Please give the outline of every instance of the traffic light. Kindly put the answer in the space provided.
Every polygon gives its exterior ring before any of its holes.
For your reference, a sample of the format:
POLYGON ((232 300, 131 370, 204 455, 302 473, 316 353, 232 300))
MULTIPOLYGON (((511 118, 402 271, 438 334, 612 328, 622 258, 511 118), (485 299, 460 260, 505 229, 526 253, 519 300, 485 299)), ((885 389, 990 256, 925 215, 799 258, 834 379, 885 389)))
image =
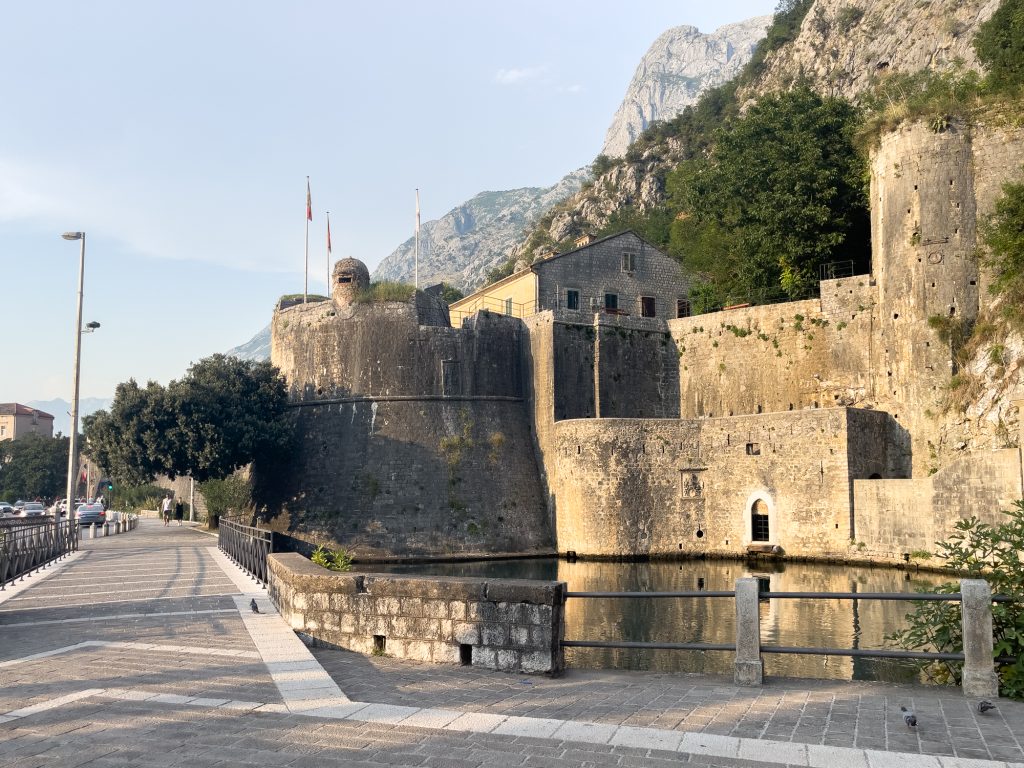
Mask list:
POLYGON ((112 482, 108 481, 106 485, 106 487, 108 491, 112 491, 114 487, 112 482))

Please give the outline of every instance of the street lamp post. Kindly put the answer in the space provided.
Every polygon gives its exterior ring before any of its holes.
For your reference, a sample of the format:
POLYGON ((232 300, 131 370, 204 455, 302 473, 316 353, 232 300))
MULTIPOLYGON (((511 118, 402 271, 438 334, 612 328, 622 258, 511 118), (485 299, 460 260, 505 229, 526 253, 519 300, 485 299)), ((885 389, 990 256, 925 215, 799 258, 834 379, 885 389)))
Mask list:
MULTIPOLYGON (((74 360, 73 397, 71 407, 71 427, 67 483, 67 515, 69 532, 74 513, 74 500, 77 487, 78 416, 82 326, 82 313, 84 278, 85 248, 85 232, 66 232, 61 236, 67 240, 81 240, 76 321, 74 337, 74 360)), ((60 517, 59 508, 56 517, 56 530, 59 541, 60 517)))

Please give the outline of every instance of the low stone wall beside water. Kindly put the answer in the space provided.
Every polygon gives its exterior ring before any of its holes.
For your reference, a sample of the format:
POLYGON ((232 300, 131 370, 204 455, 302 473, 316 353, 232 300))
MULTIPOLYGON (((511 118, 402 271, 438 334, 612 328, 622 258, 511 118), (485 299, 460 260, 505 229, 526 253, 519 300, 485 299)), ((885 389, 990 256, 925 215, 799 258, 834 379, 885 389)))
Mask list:
POLYGON ((296 553, 271 554, 268 559, 270 597, 291 627, 320 644, 366 653, 440 663, 467 664, 508 672, 560 674, 564 667, 562 646, 565 582, 330 572, 296 553))

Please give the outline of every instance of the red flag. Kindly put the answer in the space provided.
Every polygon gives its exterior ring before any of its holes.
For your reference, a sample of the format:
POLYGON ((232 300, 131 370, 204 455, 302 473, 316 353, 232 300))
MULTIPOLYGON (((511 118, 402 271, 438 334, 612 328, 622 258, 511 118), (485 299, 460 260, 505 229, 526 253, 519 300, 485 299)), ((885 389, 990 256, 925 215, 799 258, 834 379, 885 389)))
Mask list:
POLYGON ((309 181, 309 177, 307 177, 307 220, 312 222, 311 195, 309 181))
POLYGON ((327 251, 330 256, 331 253, 331 236, 330 232, 329 211, 327 214, 327 251))

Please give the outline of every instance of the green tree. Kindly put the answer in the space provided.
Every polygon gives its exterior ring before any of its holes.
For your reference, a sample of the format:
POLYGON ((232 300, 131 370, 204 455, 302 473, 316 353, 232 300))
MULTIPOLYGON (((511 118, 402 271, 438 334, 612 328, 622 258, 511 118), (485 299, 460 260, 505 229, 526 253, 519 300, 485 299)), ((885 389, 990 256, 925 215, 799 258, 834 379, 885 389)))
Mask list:
POLYGON ((0 441, 0 498, 12 501, 20 499, 51 498, 61 496, 66 488, 69 445, 69 437, 49 437, 33 434, 14 440, 0 441))
POLYGON ((1001 91, 1015 90, 1024 84, 1024 0, 1004 0, 990 19, 980 26, 973 42, 975 50, 979 58, 988 68, 988 83, 994 90, 1001 91))
POLYGON ((118 483, 141 485, 160 473, 172 477, 191 473, 197 482, 224 478, 252 462, 271 465, 288 454, 294 433, 294 418, 287 408, 286 383, 271 363, 247 361, 218 354, 194 364, 183 379, 173 381, 165 388, 151 381, 144 390, 132 380, 118 386, 110 411, 101 411, 84 420, 88 451, 118 483))
POLYGON ((101 410, 82 419, 88 453, 118 484, 137 486, 144 485, 167 470, 170 450, 169 437, 175 418, 164 387, 151 381, 143 389, 133 379, 118 385, 109 411, 101 410))
MULTIPOLYGON (((1011 597, 1013 602, 993 603, 993 634, 996 658, 1013 659, 997 665, 1001 695, 1024 699, 1024 563, 1021 558, 1024 551, 1024 500, 1017 500, 1012 510, 1002 512, 1009 518, 994 527, 973 517, 959 522, 949 540, 938 544, 938 556, 948 568, 968 578, 985 579, 994 593, 1011 597)), ((964 650, 959 603, 921 601, 914 612, 907 616, 908 627, 890 637, 901 647, 955 653, 964 650)), ((926 675, 938 682, 960 684, 962 672, 962 662, 930 662, 922 668, 926 675)), ((944 593, 957 593, 961 589, 956 581, 929 590, 944 593)))
POLYGON ((465 294, 456 287, 446 282, 441 282, 441 299, 446 303, 450 304, 464 298, 465 294))
POLYGON ((710 155, 682 164, 665 182, 673 206, 683 214, 676 217, 670 242, 683 261, 703 244, 712 243, 715 251, 703 257, 715 264, 712 274, 716 281, 725 281, 725 294, 745 290, 750 298, 781 285, 790 297, 802 296, 817 282, 819 265, 834 260, 854 259, 859 269, 868 266, 870 233, 867 197, 863 182, 865 166, 852 141, 858 118, 854 106, 841 99, 820 97, 805 85, 784 93, 765 96, 742 117, 716 132, 710 155))

